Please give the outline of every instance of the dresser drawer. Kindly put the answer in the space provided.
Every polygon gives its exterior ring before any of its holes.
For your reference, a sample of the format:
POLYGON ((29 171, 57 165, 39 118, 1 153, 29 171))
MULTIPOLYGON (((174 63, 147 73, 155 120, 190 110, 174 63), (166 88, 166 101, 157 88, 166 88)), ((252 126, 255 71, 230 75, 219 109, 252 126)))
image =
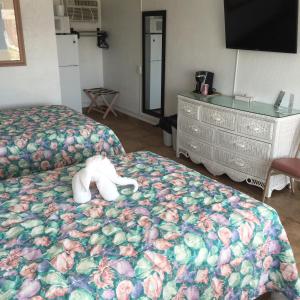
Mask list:
POLYGON ((183 116, 197 120, 201 119, 199 117, 200 106, 194 104, 181 100, 179 102, 179 106, 178 108, 180 117, 181 116, 183 116))
POLYGON ((205 107, 203 107, 201 113, 201 120, 206 123, 217 126, 222 128, 227 129, 234 131, 235 130, 236 118, 236 114, 232 113, 231 112, 217 109, 205 107))
POLYGON ((214 129, 207 126, 204 126, 198 121, 190 119, 184 118, 180 118, 179 125, 179 129, 184 132, 199 139, 209 142, 213 142, 214 129))
POLYGON ((212 147, 209 145, 205 143, 200 143, 202 142, 197 141, 193 138, 185 136, 181 136, 181 134, 180 133, 178 138, 179 140, 179 148, 182 148, 188 151, 190 151, 203 157, 207 159, 212 159, 212 147))
POLYGON ((250 157, 264 160, 268 160, 270 155, 271 148, 271 144, 250 139, 218 130, 215 134, 216 138, 215 140, 217 145, 223 148, 225 148, 239 154, 245 155, 250 157))
POLYGON ((267 165, 263 163, 259 162, 237 155, 237 154, 224 151, 218 148, 217 147, 214 151, 214 157, 215 161, 230 168, 243 173, 260 178, 265 178, 266 176, 267 165))
POLYGON ((237 128, 237 132, 239 133, 258 138, 268 141, 272 141, 274 128, 274 123, 267 121, 262 120, 249 117, 240 116, 239 118, 238 116, 237 128))

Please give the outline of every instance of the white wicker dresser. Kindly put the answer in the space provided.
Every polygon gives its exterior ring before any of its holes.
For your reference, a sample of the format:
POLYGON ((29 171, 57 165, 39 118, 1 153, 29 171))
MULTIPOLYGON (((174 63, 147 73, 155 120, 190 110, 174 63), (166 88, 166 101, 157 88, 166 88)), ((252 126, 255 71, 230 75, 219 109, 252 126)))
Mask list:
MULTIPOLYGON (((182 93, 178 98, 177 156, 184 155, 197 164, 201 163, 215 176, 226 174, 233 180, 239 182, 245 181, 249 184, 264 188, 268 168, 272 159, 280 157, 288 157, 294 154, 300 138, 300 111, 295 110, 289 113, 285 110, 276 111, 272 105, 256 102, 249 104, 245 102, 235 100, 231 97, 223 96, 216 96, 205 98, 193 93, 182 93)), ((270 185, 269 196, 271 196, 273 190, 281 190, 289 184, 289 178, 280 175, 272 177, 270 185)))

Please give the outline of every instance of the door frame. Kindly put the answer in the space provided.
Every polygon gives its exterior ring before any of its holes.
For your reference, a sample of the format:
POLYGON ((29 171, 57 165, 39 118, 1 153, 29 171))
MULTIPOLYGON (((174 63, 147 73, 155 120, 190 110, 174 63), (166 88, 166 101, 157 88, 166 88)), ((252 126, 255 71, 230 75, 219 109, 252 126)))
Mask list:
POLYGON ((165 78, 166 46, 166 31, 167 11, 165 10, 161 10, 157 11, 143 11, 142 14, 142 71, 142 112, 149 115, 160 118, 164 116, 165 112, 165 78), (145 23, 146 17, 150 16, 160 16, 163 18, 163 22, 162 45, 162 68, 161 73, 162 77, 161 84, 161 108, 162 114, 159 114, 147 109, 146 108, 146 73, 145 58, 146 60, 145 38, 146 28, 145 23))

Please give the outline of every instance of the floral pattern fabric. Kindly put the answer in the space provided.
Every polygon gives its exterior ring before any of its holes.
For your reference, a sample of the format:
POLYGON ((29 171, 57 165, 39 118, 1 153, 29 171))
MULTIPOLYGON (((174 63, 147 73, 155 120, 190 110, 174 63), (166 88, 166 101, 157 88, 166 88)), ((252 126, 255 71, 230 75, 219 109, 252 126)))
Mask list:
POLYGON ((268 291, 281 291, 290 299, 300 299, 300 284, 293 254, 285 231, 275 210, 235 190, 174 162, 149 152, 141 152, 112 158, 120 175, 138 179, 139 189, 134 195, 131 186, 119 187, 120 197, 117 202, 105 202, 96 190, 92 187, 92 202, 80 205, 73 201, 71 183, 72 176, 82 168, 82 164, 28 176, 9 179, 0 183, 0 299, 69 299, 73 300, 114 299, 122 300, 133 299, 204 299, 254 299, 268 291))
POLYGON ((123 147, 118 139, 111 129, 88 118, 64 106, 41 106, 37 107, 24 108, 4 111, 0 111, 0 180, 52 169, 85 161, 88 157, 99 154, 106 154, 109 156, 125 153, 123 147))

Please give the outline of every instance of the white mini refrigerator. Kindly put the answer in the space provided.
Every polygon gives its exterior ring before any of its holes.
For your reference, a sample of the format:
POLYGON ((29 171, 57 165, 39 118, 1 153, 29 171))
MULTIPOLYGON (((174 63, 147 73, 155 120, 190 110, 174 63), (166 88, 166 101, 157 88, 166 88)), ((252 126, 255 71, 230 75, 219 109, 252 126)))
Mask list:
POLYGON ((162 71, 162 34, 149 34, 146 38, 146 77, 150 84, 146 92, 146 102, 147 108, 151 110, 153 109, 157 109, 161 108, 161 91, 162 85, 161 87, 162 71))
POLYGON ((58 60, 59 64, 60 81, 61 89, 62 100, 62 104, 67 106, 81 113, 82 112, 81 91, 80 75, 79 60, 79 54, 78 39, 77 35, 71 34, 67 34, 63 35, 57 35, 58 60))

